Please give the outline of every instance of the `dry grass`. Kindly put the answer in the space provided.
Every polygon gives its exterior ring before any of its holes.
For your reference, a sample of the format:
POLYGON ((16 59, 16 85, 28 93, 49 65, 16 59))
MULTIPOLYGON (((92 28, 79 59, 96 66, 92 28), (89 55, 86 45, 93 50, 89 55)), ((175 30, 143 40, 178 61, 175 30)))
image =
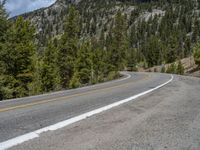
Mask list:
MULTIPOLYGON (((197 66, 196 64, 195 66, 194 58, 192 57, 187 57, 189 58, 185 58, 181 60, 183 66, 185 70, 185 75, 191 76, 200 77, 200 70, 197 66)), ((151 72, 156 72, 154 71, 159 72, 161 72, 162 66, 156 66, 151 68, 145 69, 139 69, 140 71, 151 72)), ((167 64, 165 65, 164 65, 166 69, 172 64, 167 64)))

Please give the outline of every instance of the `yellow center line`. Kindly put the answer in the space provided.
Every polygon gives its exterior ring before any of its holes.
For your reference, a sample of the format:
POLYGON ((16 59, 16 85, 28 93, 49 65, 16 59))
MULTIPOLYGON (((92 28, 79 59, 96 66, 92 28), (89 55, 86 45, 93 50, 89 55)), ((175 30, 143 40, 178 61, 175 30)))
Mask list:
MULTIPOLYGON (((47 100, 43 100, 38 102, 35 102, 27 104, 21 105, 10 107, 0 109, 0 112, 4 112, 17 109, 31 107, 37 105, 43 104, 56 101, 60 101, 69 99, 74 97, 83 96, 89 94, 91 94, 98 91, 98 92, 101 91, 105 91, 110 90, 121 87, 124 87, 128 85, 133 83, 133 82, 128 82, 130 83, 126 83, 124 84, 118 85, 111 87, 101 89, 97 89, 89 91, 84 93, 80 93, 69 96, 65 96, 57 98, 47 100)), ((140 80, 134 81, 134 84, 136 82, 147 79, 149 76, 150 75, 146 75, 140 80)))

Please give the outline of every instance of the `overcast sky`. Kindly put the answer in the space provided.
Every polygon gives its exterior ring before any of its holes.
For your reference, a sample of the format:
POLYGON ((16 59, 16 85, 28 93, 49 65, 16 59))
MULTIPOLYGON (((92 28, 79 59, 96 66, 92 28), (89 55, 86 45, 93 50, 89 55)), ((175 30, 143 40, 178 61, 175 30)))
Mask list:
POLYGON ((10 15, 10 17, 15 16, 21 14, 25 12, 28 12, 39 8, 46 7, 54 3, 57 0, 7 0, 7 2, 5 6, 7 10, 7 11, 10 15))

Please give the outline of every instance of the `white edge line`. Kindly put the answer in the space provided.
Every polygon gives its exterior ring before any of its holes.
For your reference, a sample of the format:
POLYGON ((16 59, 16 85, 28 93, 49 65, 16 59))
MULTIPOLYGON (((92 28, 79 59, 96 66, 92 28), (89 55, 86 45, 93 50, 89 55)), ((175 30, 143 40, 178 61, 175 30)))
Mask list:
POLYGON ((100 113, 115 107, 131 101, 135 99, 150 93, 168 84, 173 81, 174 78, 172 74, 171 77, 172 78, 168 81, 156 87, 141 93, 128 98, 111 104, 97 109, 83 114, 72 118, 55 124, 38 130, 22 135, 4 142, 0 143, 0 150, 4 150, 12 147, 23 143, 28 141, 39 137, 40 135, 41 134, 48 131, 54 131, 58 129, 60 129, 69 125, 85 119, 92 116, 100 113))

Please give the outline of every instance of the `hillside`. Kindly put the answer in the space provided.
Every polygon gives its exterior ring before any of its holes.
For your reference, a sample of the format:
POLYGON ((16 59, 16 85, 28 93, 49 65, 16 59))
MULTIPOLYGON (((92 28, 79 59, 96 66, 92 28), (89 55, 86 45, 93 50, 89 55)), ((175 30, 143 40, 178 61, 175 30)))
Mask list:
MULTIPOLYGON (((168 27, 163 28, 170 28, 176 29, 177 28, 184 27, 183 32, 184 30, 183 36, 192 36, 193 30, 198 27, 194 25, 199 26, 199 22, 195 24, 199 15, 198 4, 190 0, 185 0, 180 2, 176 1, 164 1, 154 2, 147 0, 139 0, 135 3, 134 0, 86 0, 58 0, 56 3, 49 7, 31 12, 23 15, 27 19, 31 20, 32 24, 36 26, 37 31, 39 40, 42 45, 45 45, 46 39, 63 33, 63 23, 67 13, 68 7, 71 4, 75 4, 81 15, 81 37, 100 37, 104 32, 107 35, 111 30, 113 23, 115 14, 119 11, 126 15, 128 26, 127 30, 130 36, 133 34, 131 40, 133 46, 138 47, 142 44, 144 36, 148 36, 146 34, 162 34, 166 31, 161 27, 166 24, 165 23, 169 24, 168 27), (137 44, 135 40, 135 39, 137 39, 137 44), (163 31, 159 31, 162 29, 163 31)), ((199 35, 199 31, 195 31, 198 33, 194 33, 199 35)))
MULTIPOLYGON (((80 87, 85 85, 108 81, 119 77, 119 71, 128 69, 135 70, 142 68, 146 69, 155 66, 161 66, 172 63, 192 55, 194 47, 200 39, 200 2, 191 0, 153 0, 155 1, 147 0, 109 0, 59 0, 54 4, 47 8, 40 9, 15 18, 8 20, 2 5, 0 9, 3 13, 0 18, 2 28, 0 36, 0 80, 0 99, 6 99, 33 95, 66 89, 80 87)), ((182 74, 183 70, 180 61, 176 66, 173 64, 167 72, 182 74)), ((195 49, 195 61, 200 67, 200 43, 195 49)))
MULTIPOLYGON (((198 77, 200 77, 200 71, 197 65, 196 65, 193 57, 189 57, 181 59, 181 62, 184 68, 184 72, 183 75, 198 77)), ((141 68, 139 69, 142 73, 144 71, 147 72, 162 72, 162 66, 163 68, 162 64, 161 66, 156 66, 146 69, 141 68)), ((165 64, 164 66, 166 70, 168 69, 166 68, 169 68, 171 64, 165 64)), ((178 62, 175 63, 178 64, 178 62)))

